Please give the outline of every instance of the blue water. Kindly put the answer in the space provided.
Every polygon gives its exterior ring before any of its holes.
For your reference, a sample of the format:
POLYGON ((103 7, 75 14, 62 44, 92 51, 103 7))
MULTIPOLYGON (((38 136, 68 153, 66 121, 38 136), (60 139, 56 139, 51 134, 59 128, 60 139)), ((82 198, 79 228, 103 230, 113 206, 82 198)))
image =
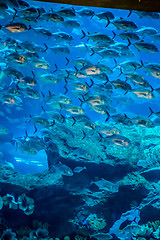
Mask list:
MULTIPOLYGON (((37 23, 31 24, 31 30, 19 33, 11 33, 5 29, 1 31, 2 40, 9 36, 19 41, 30 41, 32 39, 32 44, 38 44, 44 48, 44 42, 49 48, 59 44, 63 46, 65 43, 69 48, 71 53, 69 55, 55 54, 50 50, 48 49, 46 53, 39 53, 39 58, 45 58, 45 60, 49 62, 50 66, 48 70, 33 67, 30 60, 26 65, 21 67, 19 64, 13 64, 16 69, 21 71, 25 75, 32 76, 31 70, 33 71, 36 77, 37 82, 37 86, 32 89, 36 90, 40 93, 42 91, 44 95, 48 95, 48 90, 57 94, 64 93, 64 87, 65 83, 63 78, 58 84, 43 84, 41 87, 38 78, 42 74, 51 72, 55 70, 55 63, 58 67, 58 71, 69 68, 75 71, 74 66, 71 61, 67 67, 65 57, 67 57, 70 61, 74 60, 77 56, 80 57, 85 58, 95 64, 103 58, 97 54, 90 56, 91 52, 87 51, 85 46, 78 47, 78 45, 86 44, 90 44, 89 48, 96 43, 91 40, 88 41, 87 37, 81 39, 82 35, 82 31, 92 33, 98 32, 108 34, 111 38, 113 35, 112 31, 116 32, 115 42, 126 43, 127 45, 127 41, 122 41, 118 34, 124 31, 123 30, 119 30, 112 24, 105 28, 107 20, 100 20, 96 17, 96 13, 107 11, 108 9, 95 8, 89 8, 94 11, 95 15, 93 18, 89 17, 82 17, 77 14, 75 18, 80 24, 79 28, 64 27, 62 23, 57 23, 38 19, 37 23), (37 34, 33 29, 40 26, 48 29, 53 33, 60 31, 70 34, 74 37, 73 41, 67 43, 63 42, 57 42, 51 37, 43 36, 43 34, 37 34)), ((17 106, 6 104, 1 100, 1 112, 5 114, 1 118, 1 123, 13 134, 14 138, 24 136, 24 131, 27 130, 28 135, 32 134, 34 130, 32 123, 25 123, 26 118, 30 115, 40 115, 42 111, 41 107, 44 103, 43 98, 38 99, 24 98, 22 93, 20 97, 23 102, 23 107, 21 107, 17 110, 17 106)), ((148 106, 152 107, 156 113, 159 109, 159 94, 157 93, 155 98, 150 100, 131 96, 135 104, 118 106, 118 112, 128 114, 132 117, 139 115, 147 117, 149 114, 148 106)), ((129 18, 127 18, 129 11, 125 10, 109 9, 113 13, 116 20, 122 17, 122 18, 135 22, 139 29, 143 27, 153 27, 159 31, 159 21, 154 19, 141 18, 133 12, 129 18)), ((147 53, 137 50, 134 46, 130 46, 131 51, 135 54, 134 58, 121 57, 118 61, 118 63, 128 60, 141 60, 145 63, 159 63, 159 53, 147 53)), ((17 170, 27 168, 31 172, 35 170, 40 171, 47 168, 46 159, 43 162, 44 166, 38 168, 32 165, 24 166, 20 166, 21 163, 15 163, 14 154, 7 152, 7 160, 12 162, 17 170)), ((36 2, 32 6, 39 7, 43 7, 46 12, 51 10, 51 8, 57 11, 63 8, 71 7, 67 5, 36 2)), ((90 109, 85 105, 84 109, 86 115, 90 117, 92 121, 98 120, 104 122, 106 117, 90 109)), ((159 87, 159 79, 154 77, 149 74, 147 75, 143 70, 139 69, 137 71, 145 78, 154 89, 159 87)), ((113 74, 109 76, 109 81, 116 80, 120 70, 116 69, 113 74)), ((12 17, 8 18, 3 17, 0 22, 1 25, 4 26, 9 23, 12 17)), ((70 97, 74 104, 79 105, 79 100, 75 99, 71 93, 69 92, 65 95, 70 97)), ((112 58, 105 58, 107 64, 112 70, 114 62, 112 58)), ((147 42, 152 43, 153 41, 152 37, 148 36, 144 38, 147 42)), ((120 90, 116 90, 114 95, 119 94, 123 97, 123 92, 120 90)), ((5 145, 2 144, 1 151, 6 155, 5 145)), ((7 78, 3 77, 1 81, 3 83, 3 87, 8 87, 4 82, 7 78)), ((74 6, 75 12, 83 8, 80 6, 74 6)), ((122 73, 120 77, 121 80, 126 80, 122 73)), ((64 17, 64 21, 71 18, 64 17)), ((156 42, 156 46, 159 47, 159 42, 156 42)), ((14 21, 18 21, 18 16, 17 16, 14 21)), ((89 77, 86 81, 90 84, 89 77)), ((14 84, 11 84, 9 87, 12 88, 14 84)), ((13 63, 8 63, 10 67, 13 63)), ((77 79, 83 82, 83 79, 77 79)), ((5 52, 6 49, 2 50, 5 52)))

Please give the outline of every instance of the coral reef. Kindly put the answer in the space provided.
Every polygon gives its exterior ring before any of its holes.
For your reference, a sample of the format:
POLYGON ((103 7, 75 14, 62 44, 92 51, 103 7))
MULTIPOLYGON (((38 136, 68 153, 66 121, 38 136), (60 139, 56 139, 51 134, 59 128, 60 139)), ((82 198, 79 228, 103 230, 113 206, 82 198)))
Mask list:
POLYGON ((12 230, 10 229, 8 229, 4 231, 1 237, 1 240, 18 240, 16 237, 16 233, 12 232, 12 230))
POLYGON ((25 211, 23 212, 27 215, 31 215, 34 211, 34 200, 31 198, 26 196, 26 195, 24 192, 22 195, 18 196, 18 200, 16 203, 15 198, 15 197, 10 194, 6 193, 8 194, 2 197, 0 197, 1 208, 4 206, 2 205, 9 206, 9 208, 14 209, 18 209, 18 206, 20 210, 25 211))
POLYGON ((97 214, 90 214, 86 219, 86 221, 90 229, 97 231, 104 229, 106 226, 106 221, 102 218, 98 218, 97 214))
POLYGON ((18 198, 19 210, 20 208, 23 212, 24 211, 25 214, 28 215, 32 214, 34 211, 34 200, 31 198, 26 196, 25 192, 24 194, 20 195, 18 198))

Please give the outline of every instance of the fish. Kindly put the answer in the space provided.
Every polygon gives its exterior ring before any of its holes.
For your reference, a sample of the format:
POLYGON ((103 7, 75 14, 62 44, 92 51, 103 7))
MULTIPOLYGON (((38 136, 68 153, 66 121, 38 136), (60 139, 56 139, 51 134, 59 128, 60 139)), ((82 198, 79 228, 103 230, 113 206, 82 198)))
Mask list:
POLYGON ((94 15, 96 16, 100 19, 106 20, 110 19, 108 20, 113 20, 114 18, 114 16, 112 12, 108 11, 103 11, 105 12, 101 12, 94 15))
POLYGON ((74 20, 66 20, 65 22, 64 20, 62 24, 66 27, 75 28, 79 28, 80 27, 80 23, 78 21, 74 20))
POLYGON ((40 96, 38 91, 30 88, 26 88, 22 90, 22 94, 23 93, 25 97, 27 97, 35 99, 39 99, 40 96))
POLYGON ((135 42, 133 44, 139 51, 143 51, 149 53, 155 53, 159 52, 158 48, 154 45, 155 44, 144 42, 142 39, 141 41, 135 42))
POLYGON ((78 13, 80 16, 85 17, 91 17, 92 18, 95 14, 93 10, 86 8, 82 8, 79 10, 75 12, 78 13))
POLYGON ((57 14, 63 17, 67 17, 71 18, 76 16, 76 14, 74 8, 63 8, 62 6, 62 9, 56 12, 57 14))
POLYGON ((65 32, 56 32, 52 34, 53 38, 57 41, 59 42, 63 42, 68 41, 69 42, 74 40, 72 39, 74 39, 72 35, 68 34, 65 32))
POLYGON ((8 134, 8 129, 4 126, 0 124, 0 135, 4 135, 8 134))
POLYGON ((158 20, 160 17, 158 12, 154 12, 144 11, 139 11, 133 10, 135 11, 130 10, 130 12, 128 16, 133 12, 137 14, 140 18, 146 18, 158 20))
MULTIPOLYGON (((139 69, 143 66, 141 61, 141 63, 140 63, 136 61, 127 61, 129 60, 125 61, 119 64, 120 70, 121 68, 122 73, 125 72, 123 73, 129 72, 133 72, 137 70, 138 69, 139 69)), ((116 64, 115 68, 118 67, 116 64)))
POLYGON ((73 172, 71 168, 66 165, 61 163, 60 161, 59 163, 54 166, 54 167, 58 172, 64 176, 73 176, 73 172))
POLYGON ((26 64, 27 60, 26 56, 24 55, 26 54, 22 54, 17 52, 12 52, 14 53, 11 53, 7 55, 6 56, 6 61, 9 62, 13 62, 14 61, 16 63, 21 65, 22 63, 23 65, 26 64))
POLYGON ((37 81, 36 81, 34 73, 32 71, 33 77, 25 76, 21 78, 16 79, 18 80, 18 87, 24 88, 28 87, 27 88, 36 86, 37 85, 37 81))
POLYGON ((131 86, 127 83, 119 79, 118 80, 112 81, 111 82, 112 85, 117 89, 125 90, 127 92, 132 90, 131 86))
POLYGON ((103 179, 93 182, 100 190, 103 190, 109 192, 114 193, 118 192, 118 185, 115 184, 107 180, 102 178, 103 179))
POLYGON ((19 79, 23 77, 23 73, 12 67, 9 67, 9 66, 2 71, 8 76, 15 77, 16 79, 20 78, 19 79))
POLYGON ((44 59, 33 59, 32 63, 35 68, 48 69, 50 68, 50 64, 44 59))
POLYGON ((133 125, 132 120, 125 114, 118 113, 118 114, 110 116, 115 122, 130 126, 133 125))
POLYGON ((108 22, 106 26, 107 28, 110 23, 111 23, 115 26, 116 26, 118 30, 134 30, 138 29, 138 26, 133 22, 129 20, 126 20, 122 18, 121 18, 117 20, 112 20, 111 22, 108 18, 107 20, 108 22))
POLYGON ((84 114, 85 112, 85 110, 81 107, 74 105, 68 106, 68 104, 65 108, 65 110, 71 114, 71 115, 75 115, 84 114))
POLYGON ((98 51, 97 54, 99 54, 101 57, 106 58, 115 58, 113 59, 118 58, 122 55, 118 52, 120 51, 108 49, 103 49, 105 50, 98 51))
POLYGON ((149 119, 141 116, 136 116, 138 117, 132 118, 132 122, 136 125, 143 127, 146 127, 153 128, 154 126, 153 122, 149 119))
POLYGON ((111 136, 107 137, 106 142, 108 139, 108 141, 113 143, 115 145, 125 147, 130 145, 131 143, 131 142, 128 138, 123 136, 119 134, 114 134, 111 136))
POLYGON ((26 7, 28 8, 24 8, 24 9, 19 11, 19 13, 25 15, 29 16, 38 15, 39 14, 37 8, 33 7, 26 7))
POLYGON ((141 36, 145 37, 146 36, 152 36, 158 34, 158 33, 157 29, 156 29, 152 27, 142 27, 142 28, 137 30, 136 33, 141 36))
POLYGON ((103 136, 111 136, 115 134, 120 134, 120 131, 115 127, 111 127, 107 126, 105 127, 101 127, 97 128, 98 132, 103 136))
POLYGON ((137 33, 128 31, 127 32, 123 32, 117 35, 120 37, 121 37, 122 40, 128 40, 129 39, 131 41, 139 41, 140 39, 140 38, 137 33))
POLYGON ((108 240, 113 239, 113 236, 108 233, 97 233, 93 234, 90 236, 98 240, 108 240))
POLYGON ((136 97, 149 99, 153 99, 155 97, 153 93, 153 90, 150 90, 152 91, 143 88, 139 88, 137 89, 132 89, 132 93, 136 95, 136 97))
POLYGON ((17 105, 21 107, 23 106, 23 101, 20 97, 16 96, 13 96, 12 94, 4 94, 4 95, 0 97, 0 102, 1 100, 2 104, 15 105, 17 105))
POLYGON ((53 36, 49 29, 44 28, 40 27, 36 27, 38 28, 32 28, 37 34, 41 34, 48 37, 52 37, 53 36))
MULTIPOLYGON (((17 33, 26 31, 31 29, 31 26, 27 27, 25 24, 17 22, 18 23, 13 22, 15 23, 11 23, 4 26, 5 30, 6 29, 11 33, 17 33)), ((0 26, 0 29, 2 29, 2 26, 0 26)))
POLYGON ((108 35, 101 33, 86 34, 82 29, 82 34, 84 35, 80 38, 83 39, 85 37, 87 37, 93 41, 99 42, 103 42, 107 43, 105 42, 112 44, 110 43, 114 43, 114 39, 113 41, 114 35, 113 38, 109 37, 108 35))
POLYGON ((131 81, 133 83, 142 87, 146 87, 147 88, 152 86, 148 83, 148 81, 144 79, 144 78, 141 74, 137 73, 125 73, 126 79, 131 81))
POLYGON ((82 167, 78 166, 74 168, 73 171, 75 173, 79 173, 86 169, 86 166, 82 167))
POLYGON ((156 63, 146 63, 145 66, 141 60, 142 66, 142 68, 147 72, 156 78, 160 78, 160 64, 156 63))
POLYGON ((50 47, 48 48, 56 54, 62 54, 67 55, 65 54, 70 54, 70 48, 69 50, 68 46, 62 45, 56 45, 58 46, 50 47))
POLYGON ((71 154, 71 158, 72 156, 75 160, 75 157, 77 160, 77 158, 81 160, 92 160, 93 158, 93 156, 89 153, 90 152, 85 149, 81 148, 77 148, 73 150, 71 154))

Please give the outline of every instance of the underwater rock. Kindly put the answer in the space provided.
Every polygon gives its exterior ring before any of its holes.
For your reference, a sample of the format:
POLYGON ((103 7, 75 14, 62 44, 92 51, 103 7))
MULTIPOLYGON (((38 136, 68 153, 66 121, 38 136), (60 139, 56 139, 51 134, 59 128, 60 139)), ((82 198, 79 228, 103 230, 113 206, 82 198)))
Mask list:
POLYGON ((158 167, 156 168, 152 168, 148 170, 142 172, 141 175, 147 180, 152 182, 156 182, 160 181, 160 168, 158 167))
POLYGON ((106 226, 106 221, 102 218, 98 218, 97 214, 90 214, 86 219, 87 224, 89 227, 90 228, 93 230, 98 231, 105 228, 106 226))
POLYGON ((0 195, 0 211, 2 209, 3 205, 3 199, 0 195))
POLYGON ((49 239, 48 238, 49 233, 47 229, 43 228, 39 228, 36 230, 31 231, 30 236, 31 239, 37 238, 40 239, 47 239, 45 238, 49 239))
MULTIPOLYGON (((62 185, 63 183, 62 176, 58 174, 53 174, 53 172, 45 171, 41 173, 35 174, 28 174, 24 175, 19 173, 13 169, 12 169, 6 165, 0 165, 0 182, 3 183, 14 184, 27 190, 28 188, 28 190, 35 187, 39 187, 51 185, 62 185)), ((21 191, 24 192, 25 190, 21 191)))
POLYGON ((11 231, 13 230, 10 229, 8 229, 4 231, 1 237, 1 240, 17 240, 16 235, 17 234, 11 231))

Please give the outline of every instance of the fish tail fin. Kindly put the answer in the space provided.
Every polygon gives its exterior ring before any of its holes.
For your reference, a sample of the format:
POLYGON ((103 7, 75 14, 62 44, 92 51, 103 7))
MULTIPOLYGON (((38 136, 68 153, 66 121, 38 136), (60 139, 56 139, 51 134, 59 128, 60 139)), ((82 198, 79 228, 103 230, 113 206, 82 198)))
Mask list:
POLYGON ((153 113, 154 115, 154 111, 150 108, 152 107, 149 107, 150 113, 148 116, 149 118, 153 113))
POLYGON ((130 10, 129 9, 129 13, 127 17, 129 17, 132 13, 134 11, 130 10))
POLYGON ((150 84, 151 92, 155 91, 154 90, 154 89, 150 84))
POLYGON ((64 78, 65 82, 64 88, 66 89, 68 84, 68 82, 66 78, 65 79, 64 78))
POLYGON ((41 13, 39 8, 37 9, 38 13, 38 14, 36 18, 37 19, 40 17, 41 13))
POLYGON ((122 68, 120 66, 119 70, 120 68, 120 72, 118 76, 118 77, 122 75, 120 74, 123 74, 122 68))
POLYGON ((76 76, 78 72, 78 69, 75 65, 74 67, 76 71, 76 76))
POLYGON ((84 130, 83 129, 83 133, 84 137, 83 135, 82 139, 83 141, 86 137, 86 134, 84 130))
POLYGON ((31 25, 29 25, 28 30, 32 29, 31 25))
POLYGON ((64 87, 66 91, 65 90, 64 95, 68 92, 68 89, 66 85, 64 87))
POLYGON ((42 109, 44 113, 46 112, 43 106, 41 106, 42 109))
POLYGON ((140 61, 141 63, 141 67, 144 67, 144 64, 142 60, 140 61))
POLYGON ((52 121, 49 126, 50 127, 54 126, 55 124, 55 120, 52 120, 52 121))
POLYGON ((46 43, 44 43, 45 47, 44 53, 45 52, 48 50, 48 45, 47 47, 46 43))
POLYGON ((26 129, 25 131, 25 135, 26 133, 25 139, 28 138, 28 134, 26 129))
POLYGON ((112 31, 113 35, 112 41, 115 37, 116 35, 116 33, 114 31, 112 31))
POLYGON ((132 44, 129 38, 127 38, 128 42, 127 48, 128 47, 132 44))
MULTIPOLYGON (((85 101, 85 100, 83 100, 79 98, 78 98, 81 103, 80 106, 81 107, 85 101)), ((82 98, 84 99, 84 97, 82 98)))
POLYGON ((100 133, 97 134, 100 136, 100 140, 97 142, 101 142, 103 138, 102 134, 100 133))
POLYGON ((15 12, 11 21, 9 22, 12 23, 13 22, 17 14, 17 10, 14 8, 13 8, 15 12))
POLYGON ((49 95, 49 99, 48 99, 49 101, 52 97, 51 91, 49 90, 48 89, 49 95))
POLYGON ((108 21, 107 25, 104 27, 107 28, 110 23, 110 21, 108 17, 107 16, 107 21, 108 21))
POLYGON ((32 71, 33 78, 35 79, 35 73, 32 71))
POLYGON ((45 97, 44 93, 41 91, 41 94, 44 100, 45 97))
POLYGON ((92 79, 90 79, 91 83, 89 86, 87 83, 86 83, 90 89, 92 87, 94 83, 92 79))
POLYGON ((107 112, 109 111, 106 111, 107 117, 105 120, 106 123, 109 119, 110 117, 110 114, 107 112))
POLYGON ((124 114, 125 118, 130 119, 125 113, 124 114))
POLYGON ((117 61, 118 60, 114 59, 113 58, 115 65, 112 70, 115 70, 113 69, 117 68, 118 64, 117 65, 117 61))
POLYGON ((68 79, 70 74, 68 70, 65 70, 67 74, 67 75, 66 79, 67 77, 68 79))
POLYGON ((33 134, 35 134, 37 132, 37 128, 34 123, 35 132, 34 130, 33 134))
POLYGON ((70 60, 66 57, 65 56, 66 62, 67 60, 66 66, 69 64, 70 60))
POLYGON ((93 18, 95 14, 94 14, 89 18, 92 19, 93 18))
POLYGON ((92 47, 91 50, 92 52, 90 56, 93 56, 95 53, 94 49, 92 47))
POLYGON ((66 122, 65 121, 65 117, 61 114, 60 114, 63 120, 62 123, 66 122))
POLYGON ((57 64, 55 64, 55 71, 54 69, 53 73, 57 71, 58 69, 57 64))
POLYGON ((82 35, 81 39, 83 39, 85 36, 86 38, 86 33, 82 30, 83 37, 82 35))
POLYGON ((74 126, 76 122, 75 117, 72 117, 73 121, 74 121, 72 125, 73 126, 74 126))

